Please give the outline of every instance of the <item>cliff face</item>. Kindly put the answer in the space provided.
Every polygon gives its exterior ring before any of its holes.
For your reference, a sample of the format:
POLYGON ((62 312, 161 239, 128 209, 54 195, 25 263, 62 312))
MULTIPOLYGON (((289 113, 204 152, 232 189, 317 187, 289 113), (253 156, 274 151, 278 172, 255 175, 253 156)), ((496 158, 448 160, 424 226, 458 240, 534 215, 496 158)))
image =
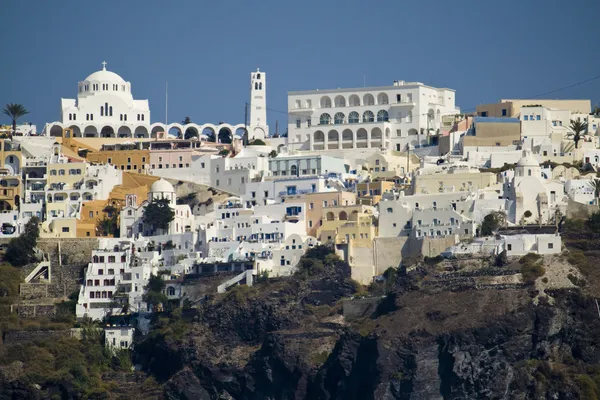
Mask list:
POLYGON ((578 290, 558 290, 548 293, 553 299, 553 305, 544 298, 535 306, 527 289, 468 289, 428 292, 427 285, 418 284, 427 273, 417 272, 414 278, 399 276, 392 290, 394 295, 388 297, 375 315, 353 323, 344 322, 339 313, 339 299, 353 290, 341 273, 315 276, 304 280, 294 279, 234 293, 201 309, 190 325, 190 330, 174 341, 166 335, 139 347, 145 366, 163 381, 166 398, 235 399, 457 399, 490 398, 495 399, 596 398, 600 384, 600 322, 593 299, 585 296, 578 290))

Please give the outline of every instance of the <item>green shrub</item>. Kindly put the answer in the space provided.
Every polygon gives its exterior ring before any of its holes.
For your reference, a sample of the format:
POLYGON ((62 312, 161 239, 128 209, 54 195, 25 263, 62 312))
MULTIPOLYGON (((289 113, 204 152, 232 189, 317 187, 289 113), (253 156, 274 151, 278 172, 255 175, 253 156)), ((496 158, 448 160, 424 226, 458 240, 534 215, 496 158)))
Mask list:
POLYGON ((545 270, 540 262, 541 256, 533 253, 529 253, 523 257, 518 261, 521 265, 521 273, 525 282, 531 284, 538 278, 545 274, 545 270))
POLYGON ((520 258, 519 263, 523 265, 524 264, 532 264, 536 262, 541 259, 541 256, 537 254, 533 253, 529 253, 524 256, 520 258))

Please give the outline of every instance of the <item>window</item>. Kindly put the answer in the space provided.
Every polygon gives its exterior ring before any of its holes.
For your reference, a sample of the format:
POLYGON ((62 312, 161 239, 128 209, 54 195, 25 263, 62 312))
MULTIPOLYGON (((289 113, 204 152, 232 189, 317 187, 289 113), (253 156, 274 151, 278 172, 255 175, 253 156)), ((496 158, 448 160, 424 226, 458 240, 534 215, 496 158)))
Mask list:
POLYGON ((524 120, 527 121, 528 121, 528 116, 526 115, 524 115, 524 120))
POLYGON ((397 103, 401 103, 401 94, 396 94, 396 99, 397 103))
POLYGON ((108 158, 107 161, 107 163, 111 164, 112 162, 112 158, 108 158))
POLYGON ((128 158, 127 161, 129 163, 131 163, 131 158, 128 158))
POLYGON ((363 113, 363 122, 374 122, 374 117, 375 119, 373 112, 372 112, 368 110, 363 113))
POLYGON ((70 228, 68 227, 62 227, 62 232, 64 233, 68 233, 70 230, 70 228))
POLYGON ((65 170, 61 169, 60 171, 59 169, 59 174, 60 176, 64 176, 65 174, 65 170))
POLYGON ((307 118, 307 127, 311 127, 311 118, 307 118))
MULTIPOLYGON (((108 256, 108 263, 115 263, 115 256, 108 256)), ((110 272, 109 273, 110 275, 110 272)))
POLYGON ((345 119, 345 115, 343 113, 339 112, 334 115, 334 124, 343 124, 345 119))
POLYGON ((510 251, 512 250, 512 244, 507 244, 507 250, 510 251))
POLYGON ((296 128, 300 128, 301 126, 301 121, 302 120, 298 119, 296 121, 296 128))
POLYGON ((359 121, 359 114, 356 112, 351 112, 348 117, 348 122, 351 124, 360 122, 359 121))
POLYGON ((388 112, 384 110, 380 110, 377 114, 377 121, 380 122, 385 122, 389 121, 389 116, 388 112))
POLYGON ((323 200, 323 207, 327 207, 328 203, 326 199, 324 202, 323 200))
POLYGON ((320 115, 320 120, 319 124, 322 125, 327 125, 331 123, 331 117, 329 114, 325 113, 320 115))
POLYGON ((488 115, 487 111, 483 111, 482 113, 481 111, 481 116, 483 117, 487 117, 488 115))
POLYGON ((553 243, 548 243, 548 249, 553 249, 553 243))
POLYGON ((536 120, 541 120, 541 116, 539 115, 537 115, 536 118, 536 120))
POLYGON ((532 176, 532 172, 531 169, 528 169, 528 176, 532 176))
POLYGON ((502 109, 502 116, 507 116, 507 109, 502 109))

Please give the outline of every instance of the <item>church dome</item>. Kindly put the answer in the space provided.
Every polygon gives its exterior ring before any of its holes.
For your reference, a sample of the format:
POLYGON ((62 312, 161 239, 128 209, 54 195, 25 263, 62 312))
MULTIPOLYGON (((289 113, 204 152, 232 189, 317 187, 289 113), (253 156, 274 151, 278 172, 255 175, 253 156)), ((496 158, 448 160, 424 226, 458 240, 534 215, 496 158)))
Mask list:
POLYGON ((122 77, 115 73, 111 71, 106 70, 106 66, 104 65, 102 70, 94 72, 85 79, 85 81, 97 81, 106 83, 110 83, 125 84, 126 82, 122 77))
POLYGON ((159 193, 163 192, 174 193, 175 191, 173 187, 169 182, 162 178, 152 184, 150 190, 151 193, 159 193))
POLYGON ((517 162, 517 166, 520 167, 524 167, 528 166, 533 167, 539 167, 540 165, 535 156, 529 151, 525 150, 523 153, 523 157, 517 162))

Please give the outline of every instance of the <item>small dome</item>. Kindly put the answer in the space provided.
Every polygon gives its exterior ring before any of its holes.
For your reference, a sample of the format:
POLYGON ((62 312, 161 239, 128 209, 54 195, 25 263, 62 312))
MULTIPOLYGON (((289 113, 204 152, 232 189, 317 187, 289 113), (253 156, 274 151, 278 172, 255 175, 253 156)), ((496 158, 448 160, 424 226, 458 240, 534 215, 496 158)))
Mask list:
POLYGON ((107 71, 105 65, 104 65, 102 70, 94 72, 85 79, 85 81, 96 81, 108 83, 114 83, 123 84, 127 82, 115 72, 107 71))
POLYGON ((523 152, 523 157, 517 162, 517 166, 520 167, 531 166, 535 167, 539 167, 540 165, 536 158, 531 152, 531 151, 526 150, 524 151, 523 152))
POLYGON ((151 193, 156 193, 165 192, 174 193, 175 191, 173 187, 169 182, 162 178, 152 184, 150 190, 151 193))

